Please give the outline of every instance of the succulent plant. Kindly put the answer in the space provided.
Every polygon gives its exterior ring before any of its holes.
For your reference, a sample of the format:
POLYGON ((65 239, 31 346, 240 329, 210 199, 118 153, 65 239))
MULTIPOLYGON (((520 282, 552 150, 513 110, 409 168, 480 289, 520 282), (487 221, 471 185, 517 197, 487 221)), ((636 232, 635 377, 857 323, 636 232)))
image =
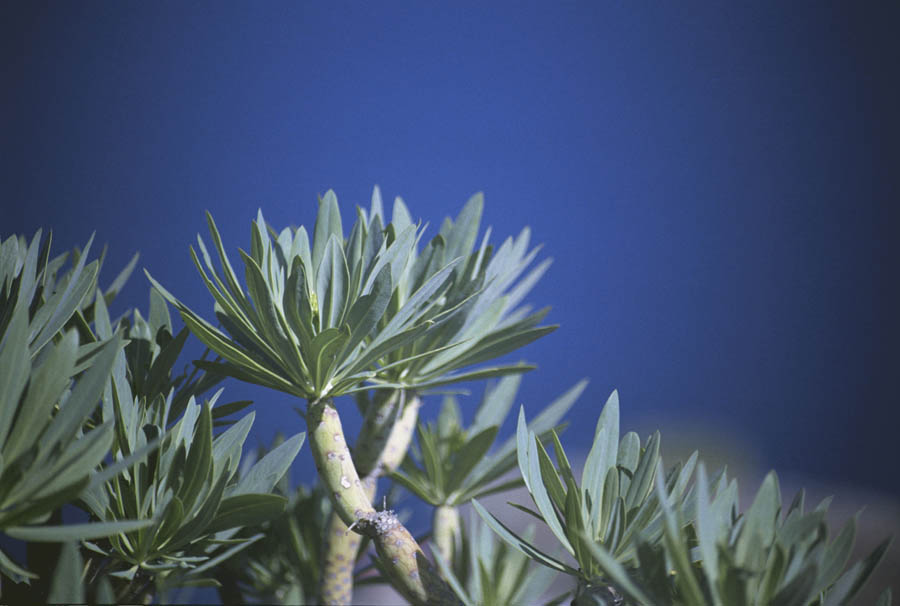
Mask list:
MULTIPOLYGON (((744 513, 738 514, 736 482, 727 483, 724 473, 710 483, 702 463, 698 468, 695 496, 689 503, 676 506, 658 494, 664 513, 663 538, 657 543, 641 540, 638 549, 638 565, 627 569, 617 565, 601 545, 591 545, 592 552, 604 563, 604 572, 615 587, 633 603, 737 605, 797 605, 834 606, 851 603, 889 547, 890 539, 885 540, 866 558, 845 569, 854 545, 856 518, 852 518, 835 538, 829 541, 825 518, 831 499, 826 499, 811 511, 805 511, 805 494, 799 492, 782 517, 782 503, 777 478, 773 471, 767 475, 749 508, 744 513), (686 524, 685 506, 692 510, 694 522, 686 524)), ((882 595, 879 603, 890 603, 890 589, 882 595)))
POLYGON ((537 325, 545 314, 515 307, 546 266, 538 266, 522 283, 512 285, 537 252, 527 252, 528 232, 491 254, 486 241, 474 252, 482 204, 480 197, 472 198, 455 222, 446 221, 437 237, 419 255, 415 249, 422 230, 411 222, 403 201, 395 202, 393 223, 383 225, 380 195, 376 189, 370 214, 361 209, 346 241, 336 198, 330 191, 321 200, 312 242, 304 228, 270 233, 260 212, 254 225, 250 255, 242 252, 249 295, 245 294, 231 266, 212 218, 208 222, 225 278, 220 278, 201 238, 197 241, 207 269, 192 250, 193 259, 216 302, 216 314, 226 333, 201 318, 154 281, 154 285, 179 310, 187 326, 224 361, 202 364, 206 369, 275 388, 306 399, 310 443, 320 476, 331 491, 336 513, 345 525, 371 537, 382 556, 392 563, 407 592, 424 601, 427 590, 419 572, 420 549, 402 525, 382 524, 371 505, 371 491, 366 491, 349 452, 334 398, 374 387, 404 390, 424 389, 464 380, 521 372, 529 367, 518 364, 458 373, 457 369, 498 357, 554 329, 537 325), (396 550, 398 540, 412 548, 396 550))
MULTIPOLYGON (((555 574, 551 569, 537 565, 528 557, 499 539, 474 513, 467 524, 461 524, 459 548, 452 562, 438 553, 435 558, 441 571, 465 606, 504 606, 512 604, 535 604, 546 594, 555 578, 555 574)), ((525 530, 524 535, 527 540, 533 540, 534 530, 533 524, 525 530)))
MULTIPOLYGON (((0 462, 0 531, 13 538, 34 543, 95 538, 147 526, 149 522, 134 517, 110 523, 59 524, 58 507, 74 500, 98 480, 93 474, 108 453, 113 440, 113 422, 87 427, 85 421, 95 410, 124 342, 122 333, 109 334, 105 340, 83 344, 79 338, 78 317, 96 289, 99 261, 87 262, 90 240, 70 271, 61 272, 66 256, 49 259, 49 238, 41 245, 40 231, 29 244, 23 239, 12 237, 0 244, 0 462)), ((17 582, 33 579, 37 576, 0 551, 0 572, 17 582)))
MULTIPOLYGON (((459 541, 460 525, 458 508, 470 500, 522 486, 522 477, 505 477, 516 465, 516 438, 510 438, 488 455, 498 431, 514 402, 521 380, 521 376, 509 376, 486 388, 472 424, 466 428, 461 427, 461 416, 456 398, 446 396, 436 423, 419 423, 417 447, 391 477, 418 497, 435 507, 433 522, 434 545, 445 558, 452 561, 455 543, 459 541)), ((587 381, 581 381, 548 405, 531 426, 545 441, 550 435, 550 430, 558 424, 585 388, 587 381)))
MULTIPOLYGON (((0 534, 27 545, 27 564, 0 552, 2 600, 16 602, 161 602, 195 586, 217 586, 224 601, 349 603, 353 582, 388 583, 412 604, 529 604, 546 598, 551 581, 566 583, 547 604, 599 605, 838 606, 854 600, 886 552, 890 539, 848 567, 856 531, 855 517, 832 539, 825 521, 829 500, 808 511, 802 492, 784 509, 776 475, 767 476, 749 508, 740 510, 736 482, 723 471, 710 479, 697 454, 665 471, 658 432, 643 441, 633 432, 620 436, 618 398, 614 391, 599 416, 592 446, 577 476, 559 438, 560 420, 584 388, 582 381, 557 399, 529 424, 521 407, 515 436, 493 448, 499 428, 513 405, 522 372, 533 367, 497 359, 555 329, 540 325, 545 313, 519 305, 550 262, 535 265, 527 229, 494 249, 488 230, 480 236, 481 196, 475 196, 426 243, 402 200, 397 198, 388 224, 377 187, 368 210, 361 209, 346 239, 334 193, 322 197, 312 239, 303 227, 273 232, 258 213, 248 253, 242 252, 245 286, 234 272, 213 219, 208 217, 218 269, 201 238, 191 256, 214 299, 215 324, 192 311, 154 281, 147 316, 134 309, 111 319, 109 307, 136 264, 136 256, 105 290, 97 287, 101 259, 89 262, 90 240, 83 250, 51 258, 49 241, 14 237, 0 242, 0 534), (302 415, 319 478, 314 488, 292 487, 287 472, 304 440, 301 432, 249 458, 242 451, 255 414, 237 415, 250 401, 220 403, 224 377, 239 378, 307 400, 302 415), (534 505, 513 505, 545 526, 557 546, 537 544, 533 530, 513 531, 476 499, 524 484, 534 505), (392 497, 408 492, 435 508, 431 531, 414 538, 395 512, 372 507, 379 478, 390 480, 392 497), (468 428, 455 395, 448 395, 435 421, 423 421, 435 389, 463 381, 493 377, 468 428), (351 450, 343 429, 345 395, 353 395, 364 423, 351 450), (191 367, 175 371, 192 332, 208 349, 191 367), (78 508, 86 523, 63 524, 62 508, 78 508), (479 518, 464 524, 458 509, 470 500, 479 518), (176 332, 166 301, 176 307, 187 328, 176 332), (356 566, 369 544, 375 549, 368 565, 356 566), (435 567, 419 546, 430 537, 435 567), (517 463, 521 477, 507 477, 517 463)), ((891 590, 886 589, 876 606, 890 606, 891 590)))
MULTIPOLYGON (((322 484, 317 484, 311 488, 304 485, 293 487, 289 474, 285 474, 275 485, 273 491, 289 500, 284 512, 258 527, 241 529, 236 536, 249 538, 258 533, 262 533, 262 538, 223 563, 216 578, 221 584, 220 593, 223 603, 243 603, 248 601, 260 603, 299 604, 314 603, 318 596, 320 581, 324 566, 324 552, 327 524, 332 508, 330 499, 322 484)), ((279 447, 283 442, 283 436, 277 436, 272 447, 279 447)), ((270 449, 260 449, 260 456, 264 456, 270 449)))
POLYGON ((165 303, 157 293, 151 290, 148 320, 135 310, 131 319, 125 316, 111 323, 104 298, 98 295, 90 309, 93 327, 86 338, 100 341, 119 331, 128 335, 130 343, 115 354, 110 379, 103 388, 101 406, 89 422, 113 426, 112 462, 96 475, 78 500, 94 519, 113 524, 122 519, 139 518, 147 523, 142 529, 119 531, 100 541, 84 543, 89 550, 88 573, 92 578, 101 572, 114 583, 118 599, 139 599, 152 583, 156 593, 178 586, 215 583, 205 572, 262 536, 232 540, 235 529, 257 524, 281 513, 287 499, 268 493, 278 476, 285 473, 304 440, 300 433, 238 481, 235 475, 240 462, 242 446, 253 422, 253 412, 236 422, 226 417, 250 403, 236 402, 216 406, 221 389, 202 405, 195 400, 218 383, 222 377, 195 371, 179 375, 172 370, 184 345, 187 331, 172 336, 172 323, 165 303), (214 437, 216 423, 232 426, 214 437))
MULTIPOLYGON (((614 391, 601 413, 579 484, 558 439, 553 434, 556 466, 521 414, 517 431, 519 467, 537 510, 515 505, 545 523, 574 562, 547 554, 526 537, 516 534, 476 502, 474 507, 490 527, 509 544, 543 565, 578 579, 571 604, 604 606, 645 604, 734 606, 835 606, 850 603, 889 547, 890 539, 883 542, 867 558, 843 572, 854 543, 855 518, 829 543, 825 518, 830 498, 808 513, 804 509, 804 492, 799 493, 781 519, 781 495, 774 472, 768 475, 749 510, 739 513, 737 483, 722 472, 710 482, 701 463, 696 482, 692 481, 698 453, 664 474, 657 431, 642 448, 636 434, 628 433, 620 441, 618 398, 614 391)), ((890 604, 890 591, 882 596, 881 603, 890 604)))
MULTIPOLYGON (((638 435, 632 432, 619 439, 619 418, 618 395, 613 392, 603 409, 597 424, 593 445, 587 457, 580 480, 576 477, 556 433, 552 432, 553 445, 558 465, 554 465, 542 443, 527 425, 523 408, 520 412, 516 438, 519 468, 537 511, 521 505, 514 506, 545 522, 565 551, 575 560, 575 566, 547 554, 532 543, 517 535, 475 501, 474 506, 489 526, 511 544, 542 564, 575 577, 579 583, 578 592, 594 585, 602 567, 588 546, 594 543, 604 546, 617 562, 635 562, 638 535, 650 539, 661 536, 662 510, 652 486, 659 461, 659 433, 652 435, 642 448, 638 435)), ((678 466, 669 473, 665 486, 665 494, 674 500, 682 501, 696 460, 696 452, 685 466, 678 466)))
MULTIPOLYGON (((460 373, 458 369, 500 356, 555 329, 538 325, 547 310, 534 313, 518 304, 549 266, 549 260, 539 264, 520 280, 539 250, 528 250, 529 232, 525 229, 517 239, 508 239, 495 254, 489 243, 490 229, 486 232, 479 247, 475 248, 484 201, 480 194, 469 199, 455 220, 445 219, 438 234, 420 252, 413 248, 382 322, 388 326, 419 287, 454 258, 463 259, 453 269, 447 290, 434 300, 434 313, 454 311, 453 316, 439 329, 424 335, 385 357, 384 375, 373 380, 407 386, 388 395, 378 396, 361 406, 365 421, 353 449, 353 457, 367 491, 373 496, 377 477, 394 470, 403 458, 410 440, 420 402, 417 391, 457 381, 523 371, 532 368, 524 363, 460 373)), ((327 574, 323 576, 322 599, 328 603, 348 603, 351 599, 351 570, 360 546, 360 536, 348 532, 342 521, 333 515, 330 524, 325 558, 327 574)), ((391 223, 399 232, 409 228, 412 222, 403 200, 396 198, 391 223)), ((375 187, 370 214, 373 224, 383 215, 380 191, 375 187)))

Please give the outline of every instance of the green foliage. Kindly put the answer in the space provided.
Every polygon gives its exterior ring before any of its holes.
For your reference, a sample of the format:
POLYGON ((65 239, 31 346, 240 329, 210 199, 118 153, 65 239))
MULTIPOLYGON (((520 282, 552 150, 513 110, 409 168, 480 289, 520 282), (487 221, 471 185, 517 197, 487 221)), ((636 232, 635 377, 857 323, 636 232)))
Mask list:
MULTIPOLYGON (((48 524, 53 511, 77 498, 88 486, 92 473, 108 452, 113 439, 112 422, 85 428, 84 422, 96 409, 116 357, 125 345, 120 333, 110 333, 105 340, 80 346, 77 325, 86 299, 95 287, 99 261, 86 262, 90 241, 72 269, 60 274, 64 256, 49 260, 49 240, 40 248, 40 231, 26 247, 24 239, 9 238, 0 245, 0 404, 0 530, 11 537, 31 541, 83 540, 146 526, 148 522, 123 517, 114 524, 83 524, 63 526, 48 524)), ((0 571, 15 581, 36 577, 0 551, 0 571)))
POLYGON ((855 518, 829 543, 825 517, 830 499, 806 513, 801 491, 781 518, 782 500, 775 473, 769 473, 749 509, 739 514, 737 481, 729 481, 724 471, 710 482, 701 463, 696 482, 691 482, 698 454, 664 474, 659 451, 659 433, 654 434, 642 448, 636 434, 626 434, 620 441, 618 399, 615 391, 600 414, 594 440, 579 483, 554 432, 555 465, 521 412, 517 434, 520 470, 538 511, 515 505, 545 523, 575 562, 574 566, 539 549, 528 537, 519 536, 475 501, 477 513, 509 544, 543 565, 578 579, 573 604, 650 604, 736 606, 835 606, 850 603, 889 547, 889 539, 877 547, 871 555, 844 571, 853 546, 856 524, 855 518))
MULTIPOLYGON (((257 539, 230 539, 237 529, 266 520, 282 512, 286 499, 268 493, 293 460, 304 436, 298 434, 236 481, 241 447, 252 422, 252 413, 214 438, 214 421, 230 424, 224 417, 249 403, 237 402, 212 409, 218 394, 202 407, 194 399, 222 379, 196 370, 180 375, 172 372, 188 333, 173 337, 171 320, 164 301, 153 291, 148 321, 138 312, 111 322, 107 308, 134 266, 135 258, 104 292, 96 287, 100 261, 86 262, 90 244, 74 255, 74 267, 62 273, 66 256, 49 259, 49 240, 40 247, 40 232, 29 245, 15 237, 0 244, 0 315, 3 329, 0 349, 0 531, 29 544, 68 541, 61 554, 64 563, 43 595, 62 601, 112 593, 120 598, 135 597, 148 585, 184 584, 202 581, 202 573, 257 539), (60 525, 59 509, 65 504, 77 505, 91 515, 88 523, 60 525), (76 565, 72 551, 80 542, 89 552, 86 569, 76 565)), ((0 553, 0 571, 12 581, 39 581, 36 576, 0 553)))
MULTIPOLYGON (((560 421, 586 386, 582 381, 555 400, 529 424, 520 408, 516 435, 495 447, 496 436, 516 398, 524 363, 480 367, 555 329, 539 325, 546 313, 519 304, 550 263, 530 267, 539 250, 530 248, 528 229, 494 249, 489 230, 479 235, 483 199, 477 194, 422 247, 423 231, 398 197, 388 224, 377 187, 368 210, 360 209, 346 239, 334 192, 322 197, 312 238, 303 227, 274 232, 259 213, 251 231, 250 253, 241 251, 244 285, 233 270, 212 217, 207 217, 219 270, 201 239, 191 256, 214 300, 218 328, 194 313, 153 281, 148 314, 133 310, 113 320, 108 308, 136 265, 136 255, 105 290, 97 284, 103 259, 89 260, 92 241, 70 255, 50 256, 50 239, 12 237, 0 242, 0 534, 26 543, 30 570, 0 551, 3 599, 12 602, 163 602, 174 588, 215 585, 226 602, 304 603, 319 599, 330 514, 362 526, 379 554, 355 573, 362 582, 388 582, 415 603, 499 605, 535 601, 562 577, 571 590, 549 603, 581 605, 841 606, 857 597, 890 546, 888 538, 861 561, 851 562, 857 527, 856 516, 832 537, 826 519, 830 498, 808 510, 802 490, 785 508, 775 473, 767 475, 748 509, 739 508, 737 482, 723 471, 710 478, 697 453, 665 471, 658 432, 643 441, 633 432, 620 435, 618 395, 614 392, 599 415, 593 444, 577 476, 559 438, 560 421), (417 445, 390 479, 436 508, 431 538, 436 571, 397 517, 369 506, 379 473, 393 469, 409 438, 391 437, 402 412, 417 411, 429 388, 488 377, 502 378, 486 388, 472 423, 464 428, 458 400, 447 396, 436 420, 419 423, 417 445), (220 381, 230 376, 310 399, 312 457, 325 472, 316 488, 291 487, 288 473, 306 436, 299 433, 255 457, 241 457, 255 414, 235 415, 251 402, 221 402, 220 381), (515 532, 476 500, 524 484, 533 504, 513 506, 545 525, 557 547, 539 547, 533 528, 515 532), (350 453, 332 397, 356 393, 374 443, 350 453), (192 332, 210 349, 180 373, 176 365, 192 332), (62 507, 78 507, 88 521, 63 525, 62 507), (463 525, 457 509, 471 499, 479 518, 463 525), (176 333, 166 301, 175 306, 187 327, 176 333), (390 465, 378 454, 387 443, 395 453, 390 465), (517 463, 521 477, 508 477, 517 463), (385 389, 369 401, 370 389, 385 389)), ((877 606, 891 605, 890 587, 877 599, 877 606)))
MULTIPOLYGON (((780 490, 774 472, 766 476, 750 507, 739 515, 735 482, 727 483, 723 474, 710 483, 701 463, 693 503, 677 506, 659 494, 665 514, 663 536, 660 542, 641 541, 639 547, 639 566, 626 573, 610 570, 605 571, 624 594, 639 603, 742 605, 837 605, 850 603, 887 550, 890 541, 886 540, 865 559, 844 570, 852 551, 857 521, 853 517, 832 541, 825 521, 830 499, 805 512, 805 497, 801 490, 783 515, 780 490), (686 524, 686 506, 695 511, 697 517, 690 525, 686 524), (671 567, 674 574, 664 573, 671 567)), ((603 559, 602 546, 592 545, 592 549, 603 559)))
MULTIPOLYGON (((101 556, 108 576, 135 584, 152 579, 157 589, 188 584, 215 584, 208 572, 219 562, 262 537, 231 538, 235 531, 246 526, 254 526, 282 513, 287 499, 269 493, 277 480, 285 474, 303 442, 303 434, 296 435, 238 479, 242 447, 253 423, 254 412, 245 416, 217 436, 213 435, 215 420, 247 405, 246 401, 216 406, 221 390, 201 406, 195 399, 220 380, 218 376, 199 373, 176 375, 172 370, 185 342, 186 331, 173 338, 171 321, 164 301, 152 290, 149 319, 145 320, 136 310, 128 332, 132 342, 116 358, 111 380, 104 393, 99 421, 115 426, 114 459, 108 467, 96 475, 80 500, 93 517, 109 522, 136 517, 150 521, 149 526, 130 532, 117 533, 101 544, 88 545, 95 556, 101 556)), ((95 326, 98 336, 112 331, 102 299, 95 309, 95 326)))
MULTIPOLYGON (((262 538, 234 557, 225 562, 216 578, 221 582, 220 594, 225 603, 252 601, 261 603, 300 604, 314 602, 321 572, 327 524, 332 507, 329 499, 321 484, 312 489, 302 485, 293 488, 287 473, 275 484, 274 493, 287 498, 288 502, 284 512, 256 528, 246 528, 236 536, 249 537, 258 532, 263 534, 262 538)), ((275 448, 281 444, 281 437, 275 441, 275 448)))
MULTIPOLYGON (((528 270, 540 249, 529 250, 530 231, 527 227, 515 238, 507 238, 496 251, 489 241, 491 230, 486 230, 478 247, 476 245, 483 208, 483 196, 477 193, 463 207, 455 221, 448 217, 443 221, 439 233, 420 251, 412 249, 382 323, 389 326, 403 316, 408 305, 414 301, 429 301, 434 318, 453 311, 447 321, 385 357, 386 366, 375 380, 422 389, 433 388, 455 382, 489 378, 534 368, 523 363, 458 372, 462 368, 489 361, 509 353, 554 330, 556 326, 538 326, 549 309, 532 312, 530 307, 518 305, 549 267, 549 259, 528 270), (421 288, 442 268, 455 262, 445 287, 439 292, 429 293, 421 288)), ((391 225, 406 228, 411 224, 409 211, 398 197, 394 205, 391 225)), ((380 195, 376 187, 372 208, 380 207, 380 195)))
MULTIPOLYGON (((516 466, 516 439, 511 437, 492 453, 488 455, 497 433, 516 397, 521 376, 509 376, 486 388, 472 425, 462 429, 458 402, 451 396, 446 397, 436 423, 420 423, 418 429, 418 448, 409 454, 398 471, 391 474, 392 478, 421 499, 433 505, 459 506, 471 500, 520 486, 523 480, 518 477, 499 482, 516 466)), ((559 423, 586 386, 586 381, 581 381, 546 407, 532 425, 543 441, 549 438, 550 430, 559 423)))
POLYGON ((477 251, 473 250, 481 212, 481 197, 473 198, 455 222, 447 220, 439 233, 420 254, 415 250, 423 230, 412 223, 403 202, 396 200, 393 223, 383 225, 380 195, 376 189, 370 212, 359 209, 348 239, 344 238, 336 196, 330 191, 321 199, 312 242, 304 228, 270 231, 260 211, 251 233, 251 253, 241 252, 247 291, 240 285, 211 216, 207 219, 221 268, 221 277, 202 239, 198 239, 199 257, 192 247, 192 258, 215 302, 215 313, 225 332, 201 318, 152 279, 154 285, 179 311, 187 326, 224 361, 202 363, 201 367, 312 400, 360 391, 366 381, 388 388, 427 388, 454 382, 521 372, 531 367, 519 364, 459 373, 453 370, 499 357, 554 329, 536 326, 546 313, 514 308, 547 266, 543 264, 513 286, 537 252, 527 252, 528 233, 507 242, 493 256, 485 240, 477 251))
MULTIPOLYGON (((553 571, 545 567, 537 566, 523 553, 498 540, 493 532, 473 516, 470 522, 462 532, 461 548, 450 564, 440 553, 434 552, 439 568, 457 595, 466 606, 506 606, 512 604, 533 603, 548 591, 555 577, 553 571)), ((533 541, 534 529, 531 525, 524 533, 526 540, 533 541)))

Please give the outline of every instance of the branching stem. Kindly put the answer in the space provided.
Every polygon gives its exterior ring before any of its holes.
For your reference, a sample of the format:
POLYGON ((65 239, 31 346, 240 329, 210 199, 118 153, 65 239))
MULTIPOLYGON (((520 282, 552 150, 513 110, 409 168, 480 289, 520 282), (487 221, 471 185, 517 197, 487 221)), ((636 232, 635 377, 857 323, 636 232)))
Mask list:
MULTIPOLYGON (((371 496, 374 492, 374 479, 366 478, 369 489, 363 483, 347 447, 338 412, 329 398, 309 402, 306 418, 311 450, 321 479, 328 489, 334 512, 343 524, 357 533, 371 538, 396 588, 414 604, 458 604, 455 596, 437 575, 412 536, 392 512, 376 512, 371 503, 371 496)), ((343 564, 352 573, 355 548, 352 557, 343 564)), ((383 462, 376 461, 371 468, 370 473, 383 468, 383 462)), ((337 591, 330 598, 342 599, 346 596, 337 591)), ((385 425, 392 429, 404 423, 385 425)), ((330 533, 329 540, 337 537, 337 533, 330 533)), ((329 573, 326 567, 325 576, 329 573)))

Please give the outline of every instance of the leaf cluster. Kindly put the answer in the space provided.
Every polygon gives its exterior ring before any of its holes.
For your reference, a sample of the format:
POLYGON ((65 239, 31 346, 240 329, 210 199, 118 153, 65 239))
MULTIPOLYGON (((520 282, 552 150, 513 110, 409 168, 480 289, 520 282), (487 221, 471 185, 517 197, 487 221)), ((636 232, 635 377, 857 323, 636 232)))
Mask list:
MULTIPOLYGON (((417 429, 417 447, 410 452, 397 472, 392 473, 391 478, 429 504, 459 506, 473 499, 512 489, 522 485, 521 477, 503 479, 516 465, 516 439, 511 437, 489 454, 499 430, 515 400, 521 380, 520 374, 501 378, 497 383, 486 387, 472 424, 465 428, 461 427, 461 413, 456 399, 451 396, 446 397, 436 423, 420 423, 417 429)), ((533 427, 543 439, 548 439, 552 428, 563 429, 558 425, 586 386, 586 381, 581 381, 548 405, 534 422, 533 427)))
MULTIPOLYGON (((105 339, 81 345, 78 330, 85 324, 85 308, 96 288, 100 261, 87 262, 90 240, 71 268, 63 272, 66 255, 50 258, 50 238, 43 242, 39 231, 30 242, 11 236, 0 245, 0 437, 0 530, 11 537, 32 541, 85 539, 146 525, 137 519, 121 520, 116 525, 88 524, 57 526, 52 516, 58 508, 78 497, 93 480, 91 475, 108 452, 113 440, 112 422, 85 428, 84 423, 97 406, 115 359, 125 345, 121 334, 111 334, 105 339)), ((0 572, 17 582, 36 578, 35 574, 26 570, 0 551, 0 572)), ((97 290, 97 297, 113 296, 129 271, 128 267, 105 293, 97 290)))
MULTIPOLYGON (((223 564, 217 577, 229 599, 238 598, 263 603, 298 604, 314 602, 316 596, 321 570, 327 525, 332 506, 325 490, 318 484, 311 488, 303 485, 293 487, 288 473, 275 484, 273 492, 286 498, 288 502, 284 512, 258 527, 241 530, 237 536, 249 537, 260 531, 263 537, 223 564)), ((277 438, 273 447, 281 446, 281 438, 277 438)), ((266 451, 261 449, 260 454, 265 455, 266 451)))
MULTIPOLYGON (((698 466, 696 453, 664 474, 657 431, 642 447, 636 434, 628 433, 620 441, 618 398, 615 391, 604 407, 579 482, 555 433, 553 439, 556 465, 520 414, 517 451, 520 470, 537 510, 514 504, 547 525, 563 549, 576 561, 573 565, 540 549, 530 540, 511 530, 475 501, 475 508, 489 526, 508 543, 545 567, 573 576, 578 582, 572 604, 619 604, 833 606, 850 603, 887 550, 890 540, 883 541, 868 557, 845 570, 854 543, 856 520, 852 518, 834 540, 829 541, 825 518, 830 498, 809 512, 805 511, 804 492, 799 493, 781 517, 782 503, 776 476, 770 472, 748 510, 739 512, 737 482, 722 472, 710 482, 702 463, 698 466)), ((890 604, 889 592, 882 603, 890 604)))
MULTIPOLYGON (((213 408, 218 394, 202 406, 194 400, 222 379, 198 370, 178 375, 173 369, 188 334, 186 330, 174 338, 168 310, 162 298, 152 290, 149 319, 137 312, 111 321, 107 307, 132 271, 136 257, 104 291, 96 286, 101 260, 87 261, 91 242, 73 255, 74 266, 64 272, 66 255, 50 258, 49 238, 42 244, 40 231, 29 244, 23 238, 9 238, 0 245, 0 319, 0 532, 28 543, 29 561, 41 543, 68 542, 47 596, 57 601, 135 597, 147 586, 185 585, 203 580, 201 574, 260 537, 231 539, 236 529, 257 524, 281 513, 287 500, 268 492, 294 459, 304 437, 298 434, 237 479, 242 446, 254 418, 251 413, 236 423, 224 417, 249 404, 236 402, 213 408), (88 523, 60 525, 60 509, 73 504, 88 513, 88 523), (215 424, 232 426, 214 437, 215 424), (86 563, 77 542, 90 553, 86 563), (72 567, 69 561, 82 561, 84 567, 72 567)), ((15 583, 47 583, 0 552, 0 572, 15 583)), ((16 598, 23 591, 13 584, 4 586, 4 597, 16 598)))
MULTIPOLYGON (((115 426, 113 458, 79 499, 94 518, 108 522, 131 518, 147 520, 149 524, 135 531, 112 534, 103 544, 91 543, 87 546, 104 561, 105 574, 132 583, 136 577, 152 578, 157 588, 215 583, 207 574, 217 564, 261 537, 232 539, 236 529, 256 525, 281 513, 287 500, 269 492, 278 478, 285 474, 303 442, 303 433, 295 436, 238 479, 242 448, 254 420, 253 412, 235 422, 225 417, 250 403, 242 401, 216 406, 221 389, 202 405, 195 400, 220 380, 220 376, 198 373, 177 375, 173 368, 185 343, 186 331, 173 338, 168 308, 158 294, 151 290, 150 314, 146 321, 136 310, 128 330, 130 344, 116 356, 112 374, 103 395, 99 421, 115 426), (229 428, 214 436, 216 420, 229 428)), ((94 326, 100 338, 113 330, 103 301, 97 301, 94 326)))
MULTIPOLYGON (((448 581, 456 594, 466 606, 505 606, 511 604, 533 603, 536 597, 546 594, 555 578, 554 571, 545 567, 535 567, 530 559, 520 551, 499 540, 489 528, 474 515, 462 531, 461 548, 450 562, 437 552, 432 552, 442 574, 448 581)), ((531 542, 535 536, 533 524, 524 531, 523 536, 531 542)))
MULTIPOLYGON (((554 401, 529 424, 521 407, 515 435, 499 445, 494 442, 517 396, 524 362, 477 368, 553 330, 540 324, 546 313, 519 304, 550 263, 530 267, 536 257, 527 228, 495 249, 480 228, 483 200, 477 194, 428 241, 399 197, 388 223, 377 187, 368 210, 360 208, 346 238, 334 192, 323 195, 312 235, 302 227, 273 231, 259 212, 252 228, 250 252, 241 251, 242 279, 234 271, 214 221, 208 216, 212 247, 199 238, 191 257, 215 302, 216 325, 190 310, 154 280, 147 317, 136 310, 113 320, 108 308, 135 266, 136 256, 104 290, 97 283, 103 259, 89 260, 92 241, 70 255, 50 256, 50 239, 12 237, 0 243, 0 533, 28 543, 29 567, 0 552, 4 599, 22 598, 16 588, 45 585, 35 602, 144 601, 182 587, 213 584, 229 595, 265 602, 295 603, 316 600, 332 495, 323 488, 292 487, 287 473, 305 438, 299 433, 254 456, 242 456, 255 414, 236 415, 250 402, 222 402, 218 385, 227 375, 313 400, 355 393, 364 410, 375 411, 366 390, 374 388, 425 397, 427 390, 460 381, 494 377, 467 427, 455 396, 447 396, 436 420, 419 423, 416 443, 391 480, 448 515, 432 551, 441 573, 465 605, 523 603, 541 597, 561 574, 571 580, 573 605, 836 606, 851 603, 887 551, 889 539, 860 561, 850 562, 858 523, 855 516, 833 537, 826 521, 830 498, 808 510, 802 490, 785 508, 775 473, 767 476, 748 509, 740 510, 737 482, 723 471, 710 478, 696 453, 668 469, 663 465, 658 431, 643 441, 634 431, 620 435, 618 394, 613 393, 600 413, 590 451, 578 475, 560 441, 561 420, 585 387, 583 380, 554 401), (532 504, 510 504, 537 520, 554 538, 558 549, 539 548, 533 527, 515 532, 476 500, 524 484, 532 504), (191 331, 209 348, 201 359, 179 373, 175 368, 191 331), (34 546, 61 543, 51 554, 58 565, 52 579, 31 565, 34 546), (77 506, 88 518, 87 523, 61 524, 63 506, 77 506), (463 525, 456 509, 471 500, 478 517, 463 525), (166 301, 175 306, 187 327, 176 334, 166 301)), ((390 580, 387 559, 374 559, 361 582, 390 580)), ((877 606, 892 603, 887 589, 877 606)))
POLYGON ((250 253, 240 251, 244 267, 245 291, 225 251, 219 231, 210 215, 207 220, 222 272, 218 271, 201 237, 190 254, 206 286, 215 299, 215 311, 221 330, 180 302, 151 277, 153 284, 179 311, 185 323, 222 361, 201 363, 200 367, 312 400, 365 390, 367 381, 382 387, 425 389, 453 382, 521 372, 531 367, 519 364, 459 373, 453 371, 501 356, 551 331, 554 327, 537 326, 546 313, 515 307, 547 267, 545 262, 516 282, 538 251, 528 252, 528 232, 508 241, 494 254, 485 240, 475 249, 482 204, 480 196, 470 200, 455 222, 446 220, 440 232, 420 253, 417 249, 423 230, 412 222, 408 211, 399 197, 394 204, 393 221, 385 225, 380 194, 376 188, 370 212, 358 207, 356 222, 345 240, 337 198, 331 190, 321 199, 312 239, 303 227, 275 232, 268 227, 260 211, 252 227, 250 253))
MULTIPOLYGON (((642 541, 639 547, 639 567, 629 571, 611 569, 606 571, 623 593, 639 603, 703 604, 749 606, 754 604, 834 606, 851 603, 887 550, 891 541, 887 538, 864 559, 845 569, 852 553, 856 530, 856 517, 850 519, 833 540, 829 540, 829 529, 825 519, 831 499, 826 499, 810 511, 805 511, 805 494, 801 489, 782 516, 782 498, 774 471, 767 475, 749 508, 743 513, 738 513, 736 481, 728 482, 724 472, 710 482, 701 462, 693 502, 677 507, 664 500, 665 525, 661 542, 642 541), (672 569, 674 574, 661 574, 656 571, 672 569)), ((889 590, 879 602, 890 603, 889 590)))

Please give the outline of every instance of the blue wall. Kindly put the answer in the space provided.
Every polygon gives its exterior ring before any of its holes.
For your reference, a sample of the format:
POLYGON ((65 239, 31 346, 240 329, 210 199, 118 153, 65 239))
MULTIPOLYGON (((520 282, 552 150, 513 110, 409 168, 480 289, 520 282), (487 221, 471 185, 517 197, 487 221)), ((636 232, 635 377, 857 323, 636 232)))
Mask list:
MULTIPOLYGON (((702 428, 747 444, 764 465, 900 494, 895 475, 900 333, 898 175, 897 11, 772 4, 762 7, 607 4, 406 4, 244 3, 6 3, 0 16, 0 141, 1 234, 53 227, 58 251, 84 242, 93 230, 121 263, 139 249, 143 266, 193 306, 209 310, 209 301, 188 259, 187 246, 204 227, 203 209, 213 211, 231 248, 246 247, 257 206, 275 226, 313 222, 316 194, 334 187, 350 221, 353 203, 366 203, 375 182, 389 198, 401 194, 415 213, 435 225, 479 189, 487 195, 486 221, 503 237, 529 224, 556 264, 530 298, 538 305, 552 304, 560 330, 522 352, 542 368, 526 379, 521 399, 532 412, 583 375, 593 380, 575 413, 568 440, 587 447, 599 408, 612 388, 620 388, 625 425, 672 427, 700 421, 702 428)), ((234 385, 231 395, 250 394, 260 405, 255 438, 263 442, 295 416, 284 396, 234 385)), ((136 274, 120 304, 146 306, 146 281, 136 274)))

